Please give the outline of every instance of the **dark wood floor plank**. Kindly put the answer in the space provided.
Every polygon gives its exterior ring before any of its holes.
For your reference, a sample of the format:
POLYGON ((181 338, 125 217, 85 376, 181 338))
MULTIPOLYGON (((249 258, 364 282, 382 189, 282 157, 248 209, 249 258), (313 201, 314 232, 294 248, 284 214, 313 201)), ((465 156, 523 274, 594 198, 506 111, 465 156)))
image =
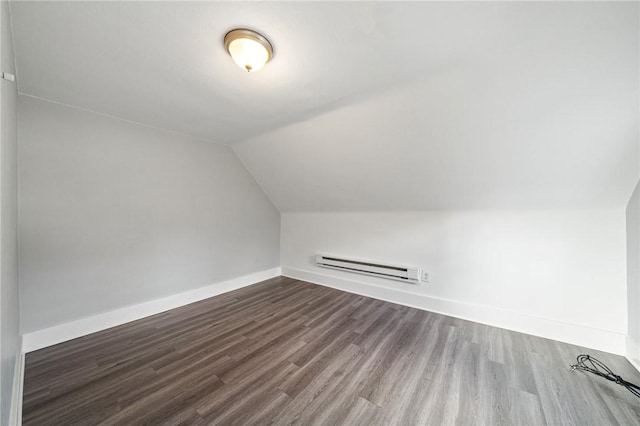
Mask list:
POLYGON ((622 357, 402 306, 283 277, 271 280, 28 354, 26 358, 23 412, 24 425, 135 425, 252 425, 275 424, 332 425, 515 424, 640 424, 640 401, 618 385, 568 368, 579 353, 590 353, 631 382, 640 382, 640 374, 622 357))
POLYGON ((204 419, 216 424, 245 424, 251 418, 261 419, 263 423, 267 417, 279 413, 279 408, 287 404, 292 400, 289 396, 278 390, 273 389, 274 384, 281 382, 297 370, 296 366, 285 361, 281 361, 271 365, 270 371, 256 371, 252 379, 229 386, 229 397, 224 400, 218 399, 206 405, 199 405, 198 412, 204 419), (251 407, 250 411, 246 407, 251 407))

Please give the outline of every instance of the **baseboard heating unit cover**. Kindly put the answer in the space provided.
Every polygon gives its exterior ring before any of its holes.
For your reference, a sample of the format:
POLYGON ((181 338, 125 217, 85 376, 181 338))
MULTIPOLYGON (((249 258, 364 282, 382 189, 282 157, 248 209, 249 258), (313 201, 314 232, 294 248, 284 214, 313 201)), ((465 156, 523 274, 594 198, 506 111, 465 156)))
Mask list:
POLYGON ((420 276, 421 272, 420 268, 407 266, 389 264, 341 257, 317 254, 315 257, 315 262, 317 266, 373 276, 415 284, 419 283, 420 276))

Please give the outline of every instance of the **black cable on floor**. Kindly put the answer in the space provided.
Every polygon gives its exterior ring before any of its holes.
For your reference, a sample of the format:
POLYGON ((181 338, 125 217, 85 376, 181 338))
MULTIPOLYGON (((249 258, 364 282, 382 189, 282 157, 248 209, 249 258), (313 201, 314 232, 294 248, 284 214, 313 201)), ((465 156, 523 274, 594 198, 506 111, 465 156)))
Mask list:
POLYGON ((617 375, 602 362, 588 355, 583 355, 577 356, 577 363, 570 366, 573 370, 580 370, 594 374, 616 383, 624 387, 637 397, 640 397, 640 386, 636 385, 625 380, 621 377, 617 375))

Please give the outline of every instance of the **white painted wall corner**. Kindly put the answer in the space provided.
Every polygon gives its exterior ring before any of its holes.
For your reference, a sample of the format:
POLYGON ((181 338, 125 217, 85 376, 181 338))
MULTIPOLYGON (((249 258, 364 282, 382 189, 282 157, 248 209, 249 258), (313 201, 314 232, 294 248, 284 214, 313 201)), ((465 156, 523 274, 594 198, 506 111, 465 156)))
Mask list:
POLYGON ((33 351, 133 321, 205 299, 267 280, 281 275, 281 268, 278 267, 250 274, 220 282, 196 289, 163 298, 122 308, 97 315, 73 321, 24 334, 23 338, 22 349, 24 353, 33 351))
POLYGON ((640 343, 634 340, 631 336, 627 335, 626 338, 626 353, 625 355, 628 361, 640 372, 640 343))
POLYGON ((467 320, 480 323, 585 347, 621 355, 625 355, 625 335, 621 333, 575 324, 503 310, 499 310, 491 307, 454 300, 438 298, 401 289, 391 289, 376 285, 325 274, 289 267, 282 267, 282 275, 310 282, 369 297, 467 320))

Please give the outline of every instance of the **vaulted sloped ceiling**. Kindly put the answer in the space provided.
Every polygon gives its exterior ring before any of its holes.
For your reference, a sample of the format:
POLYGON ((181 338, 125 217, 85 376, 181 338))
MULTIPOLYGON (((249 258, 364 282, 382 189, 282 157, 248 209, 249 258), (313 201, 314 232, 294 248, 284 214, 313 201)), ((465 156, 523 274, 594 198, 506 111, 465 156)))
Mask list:
POLYGON ((198 136, 213 142, 230 144, 281 211, 503 208, 575 208, 625 205, 639 174, 639 3, 607 2, 334 3, 46 2, 15 2, 11 4, 20 92, 162 128, 198 136), (258 73, 245 74, 230 60, 222 46, 222 38, 230 28, 247 26, 264 32, 275 45, 275 59, 258 73))

